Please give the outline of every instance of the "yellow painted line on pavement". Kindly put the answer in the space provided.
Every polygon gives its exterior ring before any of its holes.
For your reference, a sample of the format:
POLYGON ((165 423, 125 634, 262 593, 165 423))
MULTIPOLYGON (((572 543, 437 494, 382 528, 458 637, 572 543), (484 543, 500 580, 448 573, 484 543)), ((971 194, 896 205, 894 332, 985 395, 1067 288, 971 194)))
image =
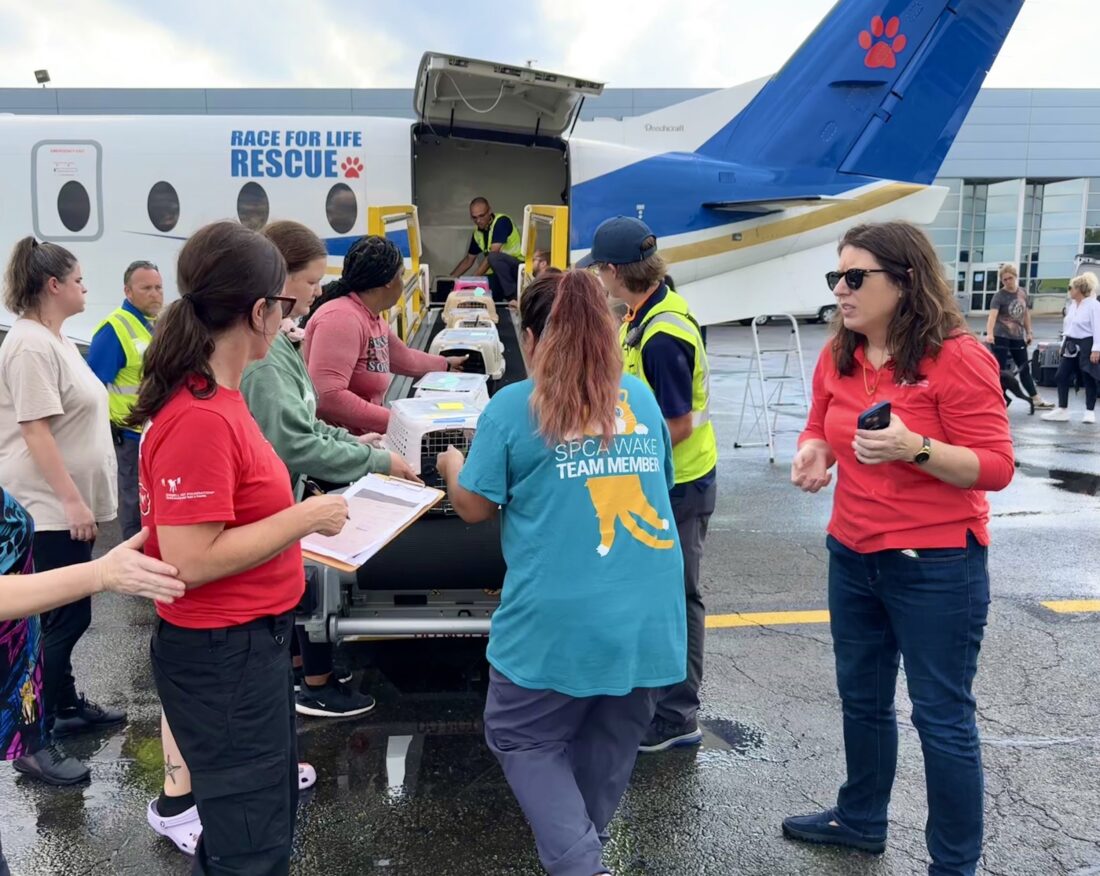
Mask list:
POLYGON ((1055 601, 1047 601, 1041 603, 1044 607, 1052 611, 1065 614, 1074 613, 1081 613, 1100 612, 1100 600, 1059 600, 1055 601))
POLYGON ((810 610, 806 611, 790 611, 724 614, 706 616, 706 628, 713 629, 743 627, 763 627, 800 624, 817 624, 829 622, 829 613, 825 610, 810 610))

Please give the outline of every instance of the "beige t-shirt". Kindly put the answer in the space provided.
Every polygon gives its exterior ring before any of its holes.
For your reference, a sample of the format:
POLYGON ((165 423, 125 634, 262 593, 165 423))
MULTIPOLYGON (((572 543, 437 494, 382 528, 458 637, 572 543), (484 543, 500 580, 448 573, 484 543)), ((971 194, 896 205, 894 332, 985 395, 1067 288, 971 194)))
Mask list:
POLYGON ((80 494, 99 523, 115 518, 117 511, 117 466, 110 427, 107 391, 70 340, 59 338, 38 322, 24 318, 16 321, 0 346, 0 485, 22 503, 40 531, 58 531, 70 529, 62 505, 35 462, 22 435, 19 423, 47 418, 65 465, 80 494))

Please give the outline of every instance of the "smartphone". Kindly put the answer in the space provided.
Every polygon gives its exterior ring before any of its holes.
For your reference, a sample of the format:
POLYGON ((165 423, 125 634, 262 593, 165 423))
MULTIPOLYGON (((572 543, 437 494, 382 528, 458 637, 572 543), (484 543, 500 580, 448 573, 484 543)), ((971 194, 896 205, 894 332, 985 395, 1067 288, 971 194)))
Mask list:
POLYGON ((859 430, 880 430, 888 427, 891 419, 891 404, 888 400, 871 407, 860 414, 856 424, 859 430))

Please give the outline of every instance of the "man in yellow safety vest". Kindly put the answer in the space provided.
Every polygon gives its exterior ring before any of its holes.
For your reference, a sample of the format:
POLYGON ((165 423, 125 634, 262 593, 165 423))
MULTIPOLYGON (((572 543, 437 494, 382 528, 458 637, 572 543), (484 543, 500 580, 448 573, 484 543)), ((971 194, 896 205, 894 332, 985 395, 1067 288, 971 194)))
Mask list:
POLYGON ((142 379, 144 354, 152 338, 152 323, 163 308, 163 283, 158 267, 149 261, 135 261, 124 271, 124 289, 125 301, 98 326, 90 345, 87 360, 93 371, 107 387, 118 468, 119 520, 124 540, 140 531, 141 521, 138 491, 138 454, 140 433, 123 425, 136 403, 138 389, 142 379))
POLYGON ((521 231, 506 214, 494 214, 487 199, 479 197, 470 202, 470 216, 475 225, 466 255, 451 273, 455 278, 465 275, 480 260, 473 276, 487 276, 495 301, 514 301, 517 296, 519 266, 523 257, 521 231))
POLYGON ((702 735, 697 722, 704 653, 705 609, 699 586, 700 563, 709 520, 715 508, 717 445, 710 414, 709 367, 702 333, 686 301, 666 284, 666 264, 658 253, 656 237, 643 221, 628 217, 608 219, 595 230, 591 253, 579 262, 579 267, 595 266, 609 294, 627 306, 620 332, 625 371, 641 379, 652 389, 666 421, 672 439, 675 482, 671 487, 672 505, 684 558, 688 644, 686 680, 665 690, 658 701, 655 717, 639 749, 645 753, 701 743, 702 735))

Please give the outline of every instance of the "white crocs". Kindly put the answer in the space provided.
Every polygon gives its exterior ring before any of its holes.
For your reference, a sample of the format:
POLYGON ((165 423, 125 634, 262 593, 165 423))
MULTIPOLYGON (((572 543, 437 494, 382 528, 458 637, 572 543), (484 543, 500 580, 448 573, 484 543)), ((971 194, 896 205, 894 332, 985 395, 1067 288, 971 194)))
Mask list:
POLYGON ((202 831, 202 825, 198 814, 197 807, 193 806, 176 816, 169 818, 161 817, 156 808, 156 798, 149 803, 147 810, 147 819, 149 824, 156 833, 171 840, 181 852, 192 857, 195 853, 198 841, 202 831))
POLYGON ((307 763, 298 763, 298 784, 299 790, 304 790, 311 787, 316 783, 317 775, 313 766, 307 763))

